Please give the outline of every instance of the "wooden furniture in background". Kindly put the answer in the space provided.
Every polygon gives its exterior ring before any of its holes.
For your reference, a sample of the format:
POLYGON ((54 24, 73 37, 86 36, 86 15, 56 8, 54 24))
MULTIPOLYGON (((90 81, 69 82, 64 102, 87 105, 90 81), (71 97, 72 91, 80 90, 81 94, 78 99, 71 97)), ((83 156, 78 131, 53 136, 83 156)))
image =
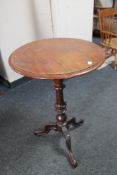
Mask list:
POLYGON ((57 112, 56 118, 56 122, 52 123, 46 124, 42 130, 38 130, 33 133, 38 136, 44 135, 48 133, 52 130, 60 132, 64 136, 66 144, 69 162, 73 167, 77 167, 77 162, 74 157, 71 146, 71 139, 68 130, 70 127, 82 125, 83 120, 79 120, 79 122, 76 122, 75 117, 67 121, 66 107, 66 103, 64 102, 63 91, 64 86, 63 84, 63 80, 77 76, 83 75, 96 69, 104 62, 105 55, 103 49, 97 45, 87 41, 76 39, 60 39, 47 39, 33 42, 25 45, 14 51, 10 57, 9 62, 10 66, 17 72, 23 75, 34 78, 41 79, 49 79, 54 81, 54 85, 56 94, 56 103, 55 107, 57 112))
POLYGON ((104 47, 111 48, 111 55, 114 55, 115 57, 115 65, 114 67, 117 71, 117 9, 113 9, 115 8, 111 9, 108 9, 100 10, 98 14, 99 18, 99 26, 101 38, 101 43, 104 47))
POLYGON ((98 17, 98 12, 101 10, 106 9, 109 8, 107 9, 111 8, 115 8, 116 4, 116 0, 112 0, 112 2, 110 5, 110 1, 106 0, 94 0, 94 8, 93 23, 93 36, 100 37, 99 25, 98 22, 99 24, 98 17))

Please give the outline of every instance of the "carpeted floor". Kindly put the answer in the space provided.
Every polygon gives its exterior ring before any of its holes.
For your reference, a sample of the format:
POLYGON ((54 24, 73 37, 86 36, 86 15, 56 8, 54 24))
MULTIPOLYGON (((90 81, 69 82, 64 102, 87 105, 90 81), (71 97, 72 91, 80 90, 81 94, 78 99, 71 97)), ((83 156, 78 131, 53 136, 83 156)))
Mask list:
POLYGON ((68 116, 74 116, 78 119, 82 118, 85 120, 84 124, 80 127, 70 132, 72 139, 72 144, 74 155, 79 161, 79 165, 76 169, 72 169, 66 158, 66 151, 63 137, 58 133, 51 132, 49 135, 42 137, 37 137, 32 134, 34 130, 43 126, 46 121, 55 121, 55 113, 53 105, 55 101, 53 85, 53 81, 43 80, 32 80, 7 92, 5 96, 0 97, 0 175, 57 175, 55 174, 64 175, 117 175, 117 72, 111 69, 108 65, 107 67, 91 73, 84 76, 75 78, 65 81, 66 87, 64 91, 65 99, 67 103, 67 112, 68 116))

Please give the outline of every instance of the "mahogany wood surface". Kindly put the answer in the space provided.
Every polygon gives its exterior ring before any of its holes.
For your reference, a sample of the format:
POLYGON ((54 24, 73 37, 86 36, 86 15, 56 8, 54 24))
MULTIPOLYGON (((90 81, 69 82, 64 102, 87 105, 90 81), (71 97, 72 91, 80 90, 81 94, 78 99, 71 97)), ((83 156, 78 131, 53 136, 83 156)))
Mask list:
POLYGON ((76 39, 61 38, 55 39, 48 39, 35 41, 27 44, 19 48, 12 53, 9 59, 9 63, 10 65, 16 72, 29 77, 43 79, 63 79, 81 75, 94 70, 100 66, 104 61, 105 56, 103 50, 97 45, 93 43, 84 40, 76 39))

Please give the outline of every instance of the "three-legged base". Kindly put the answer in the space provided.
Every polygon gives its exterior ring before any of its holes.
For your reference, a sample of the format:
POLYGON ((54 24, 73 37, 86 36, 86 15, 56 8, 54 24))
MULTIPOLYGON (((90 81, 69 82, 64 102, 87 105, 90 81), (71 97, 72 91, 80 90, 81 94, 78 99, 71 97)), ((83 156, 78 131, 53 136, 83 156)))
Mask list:
POLYGON ((75 118, 70 119, 72 120, 67 120, 67 116, 65 112, 66 110, 66 103, 64 102, 63 95, 63 88, 66 86, 63 86, 63 81, 61 80, 55 80, 56 99, 56 105, 55 105, 57 113, 56 118, 56 123, 50 123, 44 126, 44 127, 41 131, 40 129, 34 132, 35 135, 37 136, 41 136, 47 134, 52 130, 60 132, 64 137, 66 143, 68 159, 70 163, 73 168, 77 167, 77 162, 74 157, 72 150, 71 143, 71 138, 68 131, 69 128, 74 127, 80 126, 83 122, 83 120, 81 120, 78 122, 76 122, 75 118))
POLYGON ((43 129, 40 129, 34 132, 35 135, 38 136, 42 136, 47 134, 52 130, 56 131, 61 132, 64 137, 66 143, 67 151, 68 159, 70 163, 73 168, 77 167, 77 162, 74 157, 73 154, 71 146, 71 139, 69 134, 68 129, 72 127, 77 127, 83 124, 83 120, 81 120, 77 122, 76 122, 75 118, 71 118, 73 119, 69 120, 62 125, 58 125, 57 123, 50 123, 46 125, 45 125, 43 129))

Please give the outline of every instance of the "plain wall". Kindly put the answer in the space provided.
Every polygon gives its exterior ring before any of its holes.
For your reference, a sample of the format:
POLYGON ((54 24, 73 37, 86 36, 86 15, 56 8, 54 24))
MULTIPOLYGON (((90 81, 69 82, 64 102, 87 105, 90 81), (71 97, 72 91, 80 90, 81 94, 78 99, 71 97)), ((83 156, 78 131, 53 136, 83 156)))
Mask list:
POLYGON ((91 41, 92 39, 92 34, 93 16, 93 11, 94 1, 92 0, 87 0, 89 1, 83 0, 52 0, 52 10, 53 22, 54 26, 53 28, 54 36, 57 37, 62 37, 79 38, 91 41))
POLYGON ((8 58, 11 53, 18 47, 28 42, 30 42, 39 38, 50 37, 52 32, 51 29, 51 22, 49 16, 50 16, 49 1, 50 0, 0 0, 0 64, 2 68, 0 68, 1 72, 0 73, 10 82, 11 82, 20 78, 21 76, 13 71, 10 67, 8 63, 8 58))
POLYGON ((39 39, 57 37, 61 37, 80 38, 92 41, 92 35, 93 13, 93 0, 87 0, 89 1, 83 0, 8 0, 0 0, 0 66, 4 66, 0 68, 0 72, 9 82, 13 82, 13 81, 18 79, 22 76, 13 71, 8 64, 8 58, 11 53, 17 48, 22 45, 28 42, 39 39))

